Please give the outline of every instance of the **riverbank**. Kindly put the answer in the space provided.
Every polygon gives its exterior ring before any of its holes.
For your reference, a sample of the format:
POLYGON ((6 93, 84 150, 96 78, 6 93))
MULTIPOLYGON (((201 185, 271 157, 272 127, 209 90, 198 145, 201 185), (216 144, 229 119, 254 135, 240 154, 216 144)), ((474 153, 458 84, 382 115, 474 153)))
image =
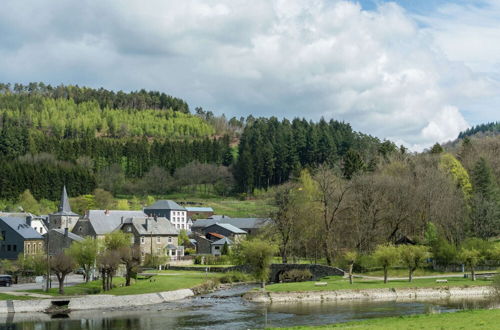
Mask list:
POLYGON ((449 313, 425 315, 420 315, 380 318, 361 321, 350 322, 319 326, 304 326, 285 328, 274 328, 277 329, 292 329, 296 330, 315 329, 335 329, 339 328, 344 329, 379 329, 383 330, 392 329, 482 329, 495 329, 499 327, 500 321, 500 309, 492 310, 472 310, 449 313))
POLYGON ((260 291, 250 291, 244 295, 244 299, 254 302, 265 303, 285 303, 308 302, 320 302, 327 301, 346 302, 359 300, 372 301, 400 301, 423 300, 429 300, 451 298, 485 297, 490 297, 496 294, 496 290, 490 286, 452 287, 444 287, 426 288, 392 288, 370 289, 337 290, 329 291, 280 292, 260 291))

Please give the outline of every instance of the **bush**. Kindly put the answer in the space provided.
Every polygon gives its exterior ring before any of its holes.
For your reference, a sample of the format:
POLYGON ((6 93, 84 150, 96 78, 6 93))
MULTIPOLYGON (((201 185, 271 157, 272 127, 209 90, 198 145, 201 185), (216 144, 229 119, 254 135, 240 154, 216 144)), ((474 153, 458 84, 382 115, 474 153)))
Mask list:
POLYGON ((185 251, 185 255, 194 255, 196 252, 196 250, 192 248, 186 248, 185 251))
POLYGON ((203 261, 203 257, 202 255, 199 255, 195 256, 194 260, 194 264, 201 265, 203 261))
POLYGON ((499 296, 500 294, 500 274, 494 275, 492 285, 496 291, 499 296))
POLYGON ((279 279, 282 282, 301 282, 311 280, 313 277, 312 273, 308 270, 293 269, 288 271, 287 271, 282 274, 280 274, 279 279))
POLYGON ((230 272, 223 274, 225 275, 219 278, 220 283, 231 283, 246 282, 251 280, 249 279, 251 279, 249 275, 241 272, 230 272))

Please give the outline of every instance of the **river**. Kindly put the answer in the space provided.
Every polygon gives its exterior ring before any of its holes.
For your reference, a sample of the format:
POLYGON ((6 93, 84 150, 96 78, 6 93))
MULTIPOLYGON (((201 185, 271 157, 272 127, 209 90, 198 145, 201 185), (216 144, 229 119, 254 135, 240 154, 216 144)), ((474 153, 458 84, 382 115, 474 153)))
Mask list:
POLYGON ((246 329, 274 326, 317 325, 380 317, 415 314, 453 312, 463 309, 486 308, 494 307, 499 304, 491 300, 445 300, 429 302, 390 302, 314 303, 280 304, 265 305, 248 302, 241 298, 241 294, 253 288, 249 286, 238 286, 231 288, 179 301, 125 310, 114 310, 75 312, 55 318, 45 314, 25 314, 21 313, 5 315, 0 315, 0 329, 18 330, 87 329, 91 330, 130 329, 246 329))

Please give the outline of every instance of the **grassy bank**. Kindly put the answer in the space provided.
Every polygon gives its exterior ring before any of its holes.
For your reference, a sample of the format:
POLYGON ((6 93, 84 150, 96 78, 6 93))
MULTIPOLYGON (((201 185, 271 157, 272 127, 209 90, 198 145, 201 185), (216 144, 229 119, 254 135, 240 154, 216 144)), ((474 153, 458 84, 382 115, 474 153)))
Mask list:
POLYGON ((437 283, 435 279, 414 279, 412 283, 407 280, 392 280, 385 284, 380 280, 356 279, 352 285, 350 284, 348 280, 337 276, 332 276, 319 280, 322 282, 327 282, 327 286, 316 286, 314 281, 287 283, 273 284, 266 287, 267 291, 274 292, 292 292, 315 291, 328 291, 348 289, 367 289, 390 288, 410 288, 433 287, 472 286, 491 285, 492 281, 478 279, 477 281, 471 281, 470 279, 458 278, 454 277, 446 278, 448 282, 446 283, 437 283))
POLYGON ((313 327, 314 326, 286 328, 289 329, 335 329, 339 328, 346 329, 427 329, 500 329, 500 310, 496 310, 478 310, 462 311, 453 313, 449 313, 426 315, 419 315, 398 317, 380 318, 368 320, 313 327))
POLYGON ((0 300, 25 300, 38 299, 40 298, 36 298, 28 296, 19 296, 2 293, 0 293, 0 300))
MULTIPOLYGON (((161 273, 169 275, 158 275, 147 278, 138 277, 138 280, 132 280, 132 285, 128 287, 124 286, 125 281, 123 277, 113 277, 113 284, 115 287, 111 290, 105 292, 101 291, 102 281, 99 280, 68 287, 65 287, 65 295, 111 294, 114 295, 125 295, 151 293, 158 292, 171 291, 181 289, 192 288, 202 284, 209 279, 221 277, 221 274, 207 273, 201 272, 179 271, 164 271, 161 273)), ((59 296, 58 292, 57 283, 53 283, 53 288, 46 293, 41 290, 30 290, 29 292, 50 294, 48 295, 59 296)))

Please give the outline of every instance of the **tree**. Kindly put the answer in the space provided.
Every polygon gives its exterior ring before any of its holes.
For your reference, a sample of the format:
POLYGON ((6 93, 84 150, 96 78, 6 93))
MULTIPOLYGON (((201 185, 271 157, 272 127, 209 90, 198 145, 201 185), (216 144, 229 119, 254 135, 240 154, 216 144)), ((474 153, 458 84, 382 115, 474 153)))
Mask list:
POLYGON ((343 169, 342 167, 344 177, 349 180, 356 174, 359 172, 363 171, 365 167, 365 164, 361 157, 361 155, 357 152, 352 150, 348 150, 346 154, 344 155, 343 160, 343 169))
POLYGON ((126 271, 126 276, 125 274, 126 281, 125 285, 130 287, 130 282, 132 277, 136 275, 141 262, 141 251, 139 246, 135 246, 133 247, 122 247, 118 250, 121 262, 125 265, 126 271))
POLYGON ((75 261, 79 266, 83 268, 85 275, 85 282, 87 283, 89 280, 91 271, 95 264, 98 252, 99 246, 98 242, 94 239, 90 237, 87 237, 83 240, 72 243, 68 250, 68 254, 73 257, 75 261))
POLYGON ((408 269, 409 273, 409 282, 412 282, 413 276, 413 272, 424 264, 429 255, 428 248, 424 246, 414 245, 401 245, 399 248, 401 257, 401 261, 405 264, 408 269))
POLYGON ((64 282, 66 275, 72 272, 75 268, 76 264, 73 258, 68 253, 62 252, 50 258, 50 267, 52 271, 56 274, 59 284, 59 294, 64 294, 64 282))
POLYGON ((471 272, 471 277, 472 281, 476 281, 475 273, 475 269, 478 264, 482 261, 483 257, 481 254, 481 252, 473 248, 468 249, 463 247, 460 251, 458 258, 461 261, 468 267, 471 272))
POLYGON ((279 239, 279 249, 282 261, 282 263, 287 264, 288 251, 292 238, 292 232, 295 227, 296 215, 297 215, 296 202, 293 191, 298 188, 293 184, 287 183, 279 187, 278 187, 274 196, 274 204, 277 208, 277 211, 271 214, 270 220, 271 218, 272 227, 278 235, 279 239))
POLYGON ((185 229, 181 229, 179 232, 178 240, 178 244, 181 245, 188 246, 186 245, 190 244, 190 240, 186 230, 185 229))
POLYGON ((238 250, 240 263, 249 265, 254 278, 261 283, 261 288, 265 290, 265 284, 269 277, 270 267, 276 248, 268 242, 258 239, 251 240, 246 240, 241 242, 238 250))
POLYGON ((38 214, 40 210, 40 206, 37 200, 34 198, 29 189, 26 189, 19 197, 18 202, 23 211, 32 213, 37 214, 38 214))
POLYGON ((97 262, 102 278, 102 287, 103 291, 107 291, 111 290, 112 286, 112 280, 113 276, 121 261, 119 252, 116 250, 107 250, 100 253, 97 258, 97 262))
POLYGON ((111 209, 114 205, 114 200, 113 195, 109 192, 99 188, 94 190, 95 202, 97 207, 101 209, 111 209))
POLYGON ((349 251, 345 253, 344 257, 349 267, 349 271, 348 272, 349 276, 349 280, 350 284, 353 284, 353 274, 352 274, 354 263, 355 265, 357 258, 358 260, 358 253, 355 251, 349 251))
POLYGON ((383 269, 384 275, 384 283, 387 283, 388 273, 388 269, 395 264, 400 260, 400 254, 399 250, 396 246, 392 245, 379 245, 374 252, 373 255, 374 258, 377 262, 383 269))
POLYGON ((105 235, 104 240, 104 245, 107 250, 118 250, 123 247, 127 247, 131 245, 132 243, 131 234, 129 234, 119 230, 117 230, 112 232, 105 235))
POLYGON ((430 150, 430 153, 433 154, 439 154, 443 152, 444 152, 444 150, 442 146, 438 143, 435 143, 430 150))
POLYGON ((229 253, 229 247, 227 241, 226 241, 223 246, 221 251, 221 255, 228 255, 229 253))

